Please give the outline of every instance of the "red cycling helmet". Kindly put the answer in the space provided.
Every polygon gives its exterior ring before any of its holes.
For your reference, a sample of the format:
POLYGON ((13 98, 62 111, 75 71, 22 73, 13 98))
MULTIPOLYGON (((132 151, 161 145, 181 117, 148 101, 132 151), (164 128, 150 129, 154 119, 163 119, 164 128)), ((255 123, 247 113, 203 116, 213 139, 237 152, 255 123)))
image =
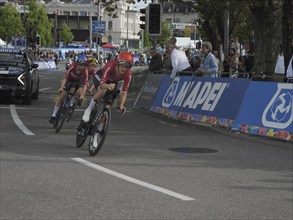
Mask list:
POLYGON ((118 64, 121 65, 126 64, 126 63, 130 65, 129 69, 130 67, 131 69, 132 64, 133 66, 134 60, 133 55, 131 53, 127 52, 123 52, 119 54, 117 58, 118 64))

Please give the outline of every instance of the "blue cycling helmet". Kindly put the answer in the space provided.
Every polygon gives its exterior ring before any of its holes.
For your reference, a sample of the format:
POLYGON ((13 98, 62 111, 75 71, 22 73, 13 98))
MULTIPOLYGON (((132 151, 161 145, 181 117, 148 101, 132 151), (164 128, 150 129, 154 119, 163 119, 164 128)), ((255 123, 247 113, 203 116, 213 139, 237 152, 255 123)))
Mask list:
POLYGON ((77 63, 78 65, 82 65, 86 66, 87 64, 88 63, 84 60, 78 60, 77 63))

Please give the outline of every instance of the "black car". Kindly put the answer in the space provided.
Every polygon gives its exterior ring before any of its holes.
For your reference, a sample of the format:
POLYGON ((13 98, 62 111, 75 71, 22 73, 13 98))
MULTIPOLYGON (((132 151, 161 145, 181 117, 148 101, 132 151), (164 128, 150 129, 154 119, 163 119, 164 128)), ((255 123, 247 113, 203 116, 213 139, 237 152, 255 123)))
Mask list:
POLYGON ((33 61, 28 50, 23 50, 12 48, 0 48, 0 96, 7 98, 18 98, 22 99, 24 104, 31 104, 32 99, 38 99, 39 93, 39 75, 37 71, 38 65, 33 63, 33 61))

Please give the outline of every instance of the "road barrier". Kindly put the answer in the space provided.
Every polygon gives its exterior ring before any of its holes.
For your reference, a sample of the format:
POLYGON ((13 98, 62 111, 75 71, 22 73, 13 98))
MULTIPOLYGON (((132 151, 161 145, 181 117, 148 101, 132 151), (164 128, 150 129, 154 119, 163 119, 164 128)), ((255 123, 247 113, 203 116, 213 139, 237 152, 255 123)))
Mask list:
POLYGON ((293 141, 293 83, 268 82, 252 81, 246 78, 217 78, 203 77, 181 76, 176 77, 172 83, 170 83, 170 76, 162 74, 158 75, 154 74, 149 74, 137 98, 135 106, 159 113, 175 119, 200 122, 223 126, 236 131, 265 136, 273 137, 293 141))
POLYGON ((39 65, 38 68, 39 71, 57 70, 57 67, 54 61, 55 60, 45 59, 36 59, 38 60, 34 60, 34 63, 39 65))
POLYGON ((238 131, 252 134, 261 135, 279 138, 293 141, 293 84, 289 83, 263 82, 251 82, 243 100, 241 107, 237 116, 236 121, 232 129, 238 131))

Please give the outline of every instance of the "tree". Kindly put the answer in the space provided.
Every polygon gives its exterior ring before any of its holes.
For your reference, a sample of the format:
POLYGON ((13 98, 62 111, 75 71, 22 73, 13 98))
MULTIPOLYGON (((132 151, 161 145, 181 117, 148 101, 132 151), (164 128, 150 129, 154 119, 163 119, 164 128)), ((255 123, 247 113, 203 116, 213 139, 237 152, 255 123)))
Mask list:
POLYGON ((0 26, 0 37, 1 37, 6 40, 6 42, 10 41, 12 37, 16 34, 20 35, 23 34, 25 30, 24 30, 21 19, 20 15, 15 7, 9 4, 6 4, 2 7, 0 7, 0 15, 1 19, 0 26))
POLYGON ((290 0, 284 0, 283 8, 282 25, 282 46, 285 58, 285 67, 287 68, 291 57, 292 55, 292 48, 289 47, 290 43, 293 38, 293 2, 290 0))
POLYGON ((53 38, 52 33, 53 23, 54 22, 49 20, 46 9, 44 5, 38 4, 37 0, 32 0, 28 3, 29 11, 29 12, 24 15, 23 19, 26 32, 27 40, 28 38, 28 43, 33 49, 36 48, 36 38, 37 34, 41 36, 42 45, 45 46, 51 46, 53 43, 53 38))
POLYGON ((60 31, 59 30, 59 34, 61 41, 63 41, 65 45, 66 45, 74 39, 74 35, 73 35, 69 26, 65 23, 63 23, 63 24, 60 31))
POLYGON ((213 43, 213 47, 217 47, 219 41, 220 42, 224 43, 224 29, 225 25, 224 20, 224 10, 229 10, 230 17, 229 21, 230 21, 229 31, 230 35, 238 35, 244 45, 249 40, 254 41, 255 64, 253 70, 257 72, 264 72, 270 75, 274 75, 274 68, 279 51, 282 50, 287 58, 286 61, 288 64, 288 59, 290 52, 290 42, 293 35, 293 5, 292 0, 244 0, 240 1, 234 0, 227 0, 223 1, 213 0, 206 1, 202 0, 192 0, 188 1, 182 0, 175 0, 173 1, 182 4, 187 4, 197 12, 199 13, 200 18, 198 22, 200 26, 199 30, 204 39, 213 43), (229 2, 229 7, 225 8, 226 2, 229 2))
POLYGON ((164 47, 167 43, 169 40, 171 36, 171 31, 169 27, 169 22, 163 21, 162 20, 161 34, 158 39, 158 44, 162 47, 164 47))
POLYGON ((290 55, 290 43, 293 36, 293 26, 292 22, 293 10, 293 5, 292 1, 284 0, 263 0, 261 1, 252 1, 251 6, 252 13, 253 17, 253 24, 255 44, 255 66, 254 70, 258 72, 262 71, 270 75, 273 75, 276 62, 279 52, 286 52, 284 53, 286 60, 286 68, 288 64, 288 58, 290 55))

